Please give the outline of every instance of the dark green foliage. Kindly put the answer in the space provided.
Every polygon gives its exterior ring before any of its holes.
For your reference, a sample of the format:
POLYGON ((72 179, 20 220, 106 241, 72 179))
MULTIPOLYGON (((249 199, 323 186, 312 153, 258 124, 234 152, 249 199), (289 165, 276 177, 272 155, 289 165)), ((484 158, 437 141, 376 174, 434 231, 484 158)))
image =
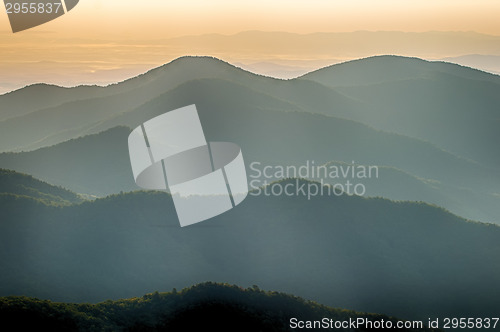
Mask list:
MULTIPOLYGON (((319 320, 326 318, 336 320, 347 320, 362 317, 374 321, 382 320, 396 322, 396 318, 385 316, 332 308, 294 296, 276 292, 266 292, 254 287, 246 289, 232 285, 207 282, 184 289, 180 292, 160 293, 156 292, 135 298, 91 304, 58 303, 23 297, 8 297, 0 298, 0 319, 3 325, 15 326, 19 330, 82 331, 204 331, 208 330, 221 332, 230 331, 250 332, 263 331, 269 332, 290 331, 289 320, 294 317, 300 320, 319 320)), ((425 328, 420 331, 431 330, 425 328)))
POLYGON ((8 195, 28 197, 48 205, 68 205, 73 203, 77 203, 83 201, 80 197, 72 192, 63 188, 54 186, 36 179, 31 176, 15 172, 10 170, 0 169, 0 199, 5 200, 8 195))
MULTIPOLYGON (((248 287, 254 284, 311 298, 325 304, 407 318, 495 316, 500 305, 500 231, 498 226, 469 222, 433 205, 353 197, 248 197, 239 207, 211 220, 180 229, 170 196, 155 192, 134 192, 71 205, 74 195, 6 171, 4 184, 0 184, 0 295, 27 295, 59 301, 92 302, 128 297, 158 289, 180 288, 207 280, 224 281, 248 287)), ((38 85, 1 98, 0 149, 6 151, 30 149, 59 144, 29 152, 0 154, 0 167, 20 170, 80 193, 103 195, 134 189, 127 148, 127 136, 132 128, 165 111, 196 102, 208 141, 233 141, 243 148, 245 161, 300 165, 307 160, 386 165, 394 174, 374 193, 393 198, 425 199, 468 217, 496 221, 500 215, 498 161, 498 77, 459 67, 394 57, 381 57, 358 62, 371 67, 374 62, 384 62, 375 69, 349 72, 353 85, 340 87, 310 76, 298 80, 282 81, 255 76, 210 58, 183 58, 132 80, 105 88, 62 89, 38 85), (32 91, 37 96, 48 90, 55 94, 42 102, 43 110, 28 102, 32 91)), ((253 327, 252 317, 217 302, 207 310, 212 313, 229 310, 253 327)), ((120 315, 119 320, 138 328, 157 325, 152 317, 135 323, 120 315)), ((162 321, 173 326, 187 320, 194 308, 176 311, 178 320, 162 321)), ((109 324, 113 312, 100 315, 96 306, 86 305, 97 319, 109 324)), ((153 308, 163 297, 158 292, 147 298, 153 308)), ((31 317, 43 327, 43 319, 58 317, 55 313, 38 318, 34 312, 31 317)), ((101 323, 90 320, 89 331, 101 323)), ((64 321, 64 329, 72 330, 72 323, 64 321)), ((344 71, 345 65, 331 69, 344 71)))
POLYGON ((134 192, 60 208, 51 208, 22 197, 3 206, 0 227, 0 295, 27 295, 59 301, 92 302, 128 297, 158 289, 180 288, 207 280, 231 282, 247 287, 258 284, 262 287, 291 293, 327 304, 362 311, 385 313, 407 319, 425 319, 436 316, 493 315, 500 304, 500 227, 466 221, 443 210, 423 203, 393 202, 382 199, 367 199, 356 197, 280 197, 250 196, 235 209, 197 225, 180 228, 171 199, 167 194, 155 192, 134 192))

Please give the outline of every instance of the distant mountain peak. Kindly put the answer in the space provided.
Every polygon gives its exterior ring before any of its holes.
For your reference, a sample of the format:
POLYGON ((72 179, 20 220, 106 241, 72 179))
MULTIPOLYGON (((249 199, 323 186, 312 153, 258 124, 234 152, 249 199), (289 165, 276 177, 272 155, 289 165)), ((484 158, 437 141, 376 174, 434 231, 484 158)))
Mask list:
POLYGON ((430 61, 415 57, 409 57, 397 55, 378 55, 369 57, 348 61, 322 68, 306 74, 297 79, 303 79, 312 80, 330 87, 349 86, 358 86, 374 84, 385 82, 412 79, 424 77, 430 73, 438 73, 456 76, 462 78, 486 81, 500 83, 498 76, 475 69, 448 62, 438 61, 430 61))

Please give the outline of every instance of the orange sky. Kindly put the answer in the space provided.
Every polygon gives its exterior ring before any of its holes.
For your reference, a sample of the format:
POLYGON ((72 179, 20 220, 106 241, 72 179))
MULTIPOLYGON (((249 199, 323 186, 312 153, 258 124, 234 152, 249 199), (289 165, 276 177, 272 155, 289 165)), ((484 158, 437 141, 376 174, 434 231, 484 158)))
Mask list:
POLYGON ((141 35, 145 32, 158 36, 176 36, 189 34, 216 33, 229 34, 247 30, 285 31, 303 33, 322 31, 387 30, 410 31, 449 30, 456 31, 473 31, 496 35, 500 34, 500 1, 494 0, 343 0, 263 0, 244 1, 224 0, 189 0, 175 1, 153 0, 146 1, 122 0, 118 1, 106 0, 82 0, 72 20, 77 24, 88 27, 90 16, 96 26, 113 29, 109 22, 116 22, 121 32, 141 35))
MULTIPOLYGON (((65 35, 93 37, 145 36, 154 37, 169 37, 193 34, 212 33, 230 34, 248 30, 283 31, 302 33, 324 31, 328 32, 366 30, 428 31, 432 30, 449 31, 473 31, 500 36, 500 1, 496 0, 309 0, 255 0, 251 1, 217 0, 148 0, 144 1, 128 0, 81 0, 77 7, 67 16, 35 29, 39 31, 57 31, 65 35)), ((9 30, 5 11, 1 16, 0 32, 9 30)))
MULTIPOLYGON (((431 31, 473 31, 485 34, 500 36, 500 0, 273 0, 144 0, 80 0, 79 4, 66 15, 44 25, 15 34, 11 32, 5 10, 0 11, 0 93, 20 84, 49 80, 54 83, 64 84, 112 82, 167 62, 183 54, 201 54, 214 55, 230 61, 245 62, 266 61, 271 58, 285 60, 315 60, 316 55, 322 59, 342 60, 367 55, 357 49, 345 50, 344 54, 316 54, 315 49, 300 58, 295 54, 270 54, 264 45, 252 50, 252 57, 244 59, 242 54, 234 55, 231 44, 221 45, 220 52, 215 52, 211 44, 206 50, 199 47, 171 46, 171 37, 217 33, 229 35, 248 30, 271 31, 283 31, 304 34, 316 32, 386 31, 420 32, 431 31)), ((460 55, 456 52, 431 55, 435 58, 460 55)), ((474 44, 464 45, 464 55, 474 48, 474 44)), ((426 56, 418 53, 405 55, 426 56)), ((388 49, 389 53, 399 51, 388 49)))

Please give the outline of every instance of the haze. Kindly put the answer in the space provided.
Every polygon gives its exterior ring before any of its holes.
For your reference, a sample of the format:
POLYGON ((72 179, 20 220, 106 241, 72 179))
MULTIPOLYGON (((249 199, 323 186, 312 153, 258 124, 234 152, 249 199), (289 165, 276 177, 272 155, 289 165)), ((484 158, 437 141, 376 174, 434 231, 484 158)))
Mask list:
POLYGON ((0 15, 0 94, 32 83, 43 82, 69 86, 81 84, 107 84, 128 78, 170 61, 182 55, 212 55, 261 74, 284 78, 294 77, 317 68, 346 60, 380 54, 396 54, 433 59, 453 58, 467 56, 468 62, 456 62, 496 73, 500 54, 498 38, 500 34, 500 2, 492 0, 469 1, 461 0, 411 1, 379 0, 329 1, 323 0, 301 1, 296 0, 256 1, 201 0, 179 1, 150 0, 142 3, 130 0, 84 0, 70 13, 52 22, 24 32, 13 34, 4 11, 0 15), (244 31, 278 31, 301 35, 285 38, 279 34, 239 33, 244 31), (381 31, 396 31, 414 34, 399 37, 381 31), (350 35, 356 31, 371 31, 379 34, 350 35), (436 36, 436 31, 456 32, 449 35, 436 36), (487 60, 469 57, 476 54, 488 56, 487 60), (331 37, 336 41, 352 41, 348 43, 333 44, 331 37), (295 37, 303 39, 295 49, 295 37), (311 34, 312 46, 310 46, 307 34, 311 34))

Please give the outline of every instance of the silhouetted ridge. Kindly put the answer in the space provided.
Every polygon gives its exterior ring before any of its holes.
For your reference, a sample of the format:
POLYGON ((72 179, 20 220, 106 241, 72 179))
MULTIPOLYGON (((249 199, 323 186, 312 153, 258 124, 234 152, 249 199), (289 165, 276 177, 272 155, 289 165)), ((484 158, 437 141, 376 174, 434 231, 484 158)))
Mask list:
MULTIPOLYGON (((253 332, 258 331, 290 331, 290 318, 305 321, 321 321, 325 318, 332 321, 355 320, 361 317, 372 322, 381 321, 390 321, 395 326, 399 320, 385 315, 363 313, 342 309, 336 309, 284 293, 264 291, 255 286, 246 289, 233 285, 212 283, 208 282, 177 291, 166 293, 154 292, 141 297, 91 304, 58 303, 23 297, 8 297, 0 298, 0 318, 3 324, 14 326, 19 329, 45 329, 53 331, 174 331, 204 331, 204 330, 253 332)), ((409 330, 412 331, 431 331, 426 328, 409 330)))

